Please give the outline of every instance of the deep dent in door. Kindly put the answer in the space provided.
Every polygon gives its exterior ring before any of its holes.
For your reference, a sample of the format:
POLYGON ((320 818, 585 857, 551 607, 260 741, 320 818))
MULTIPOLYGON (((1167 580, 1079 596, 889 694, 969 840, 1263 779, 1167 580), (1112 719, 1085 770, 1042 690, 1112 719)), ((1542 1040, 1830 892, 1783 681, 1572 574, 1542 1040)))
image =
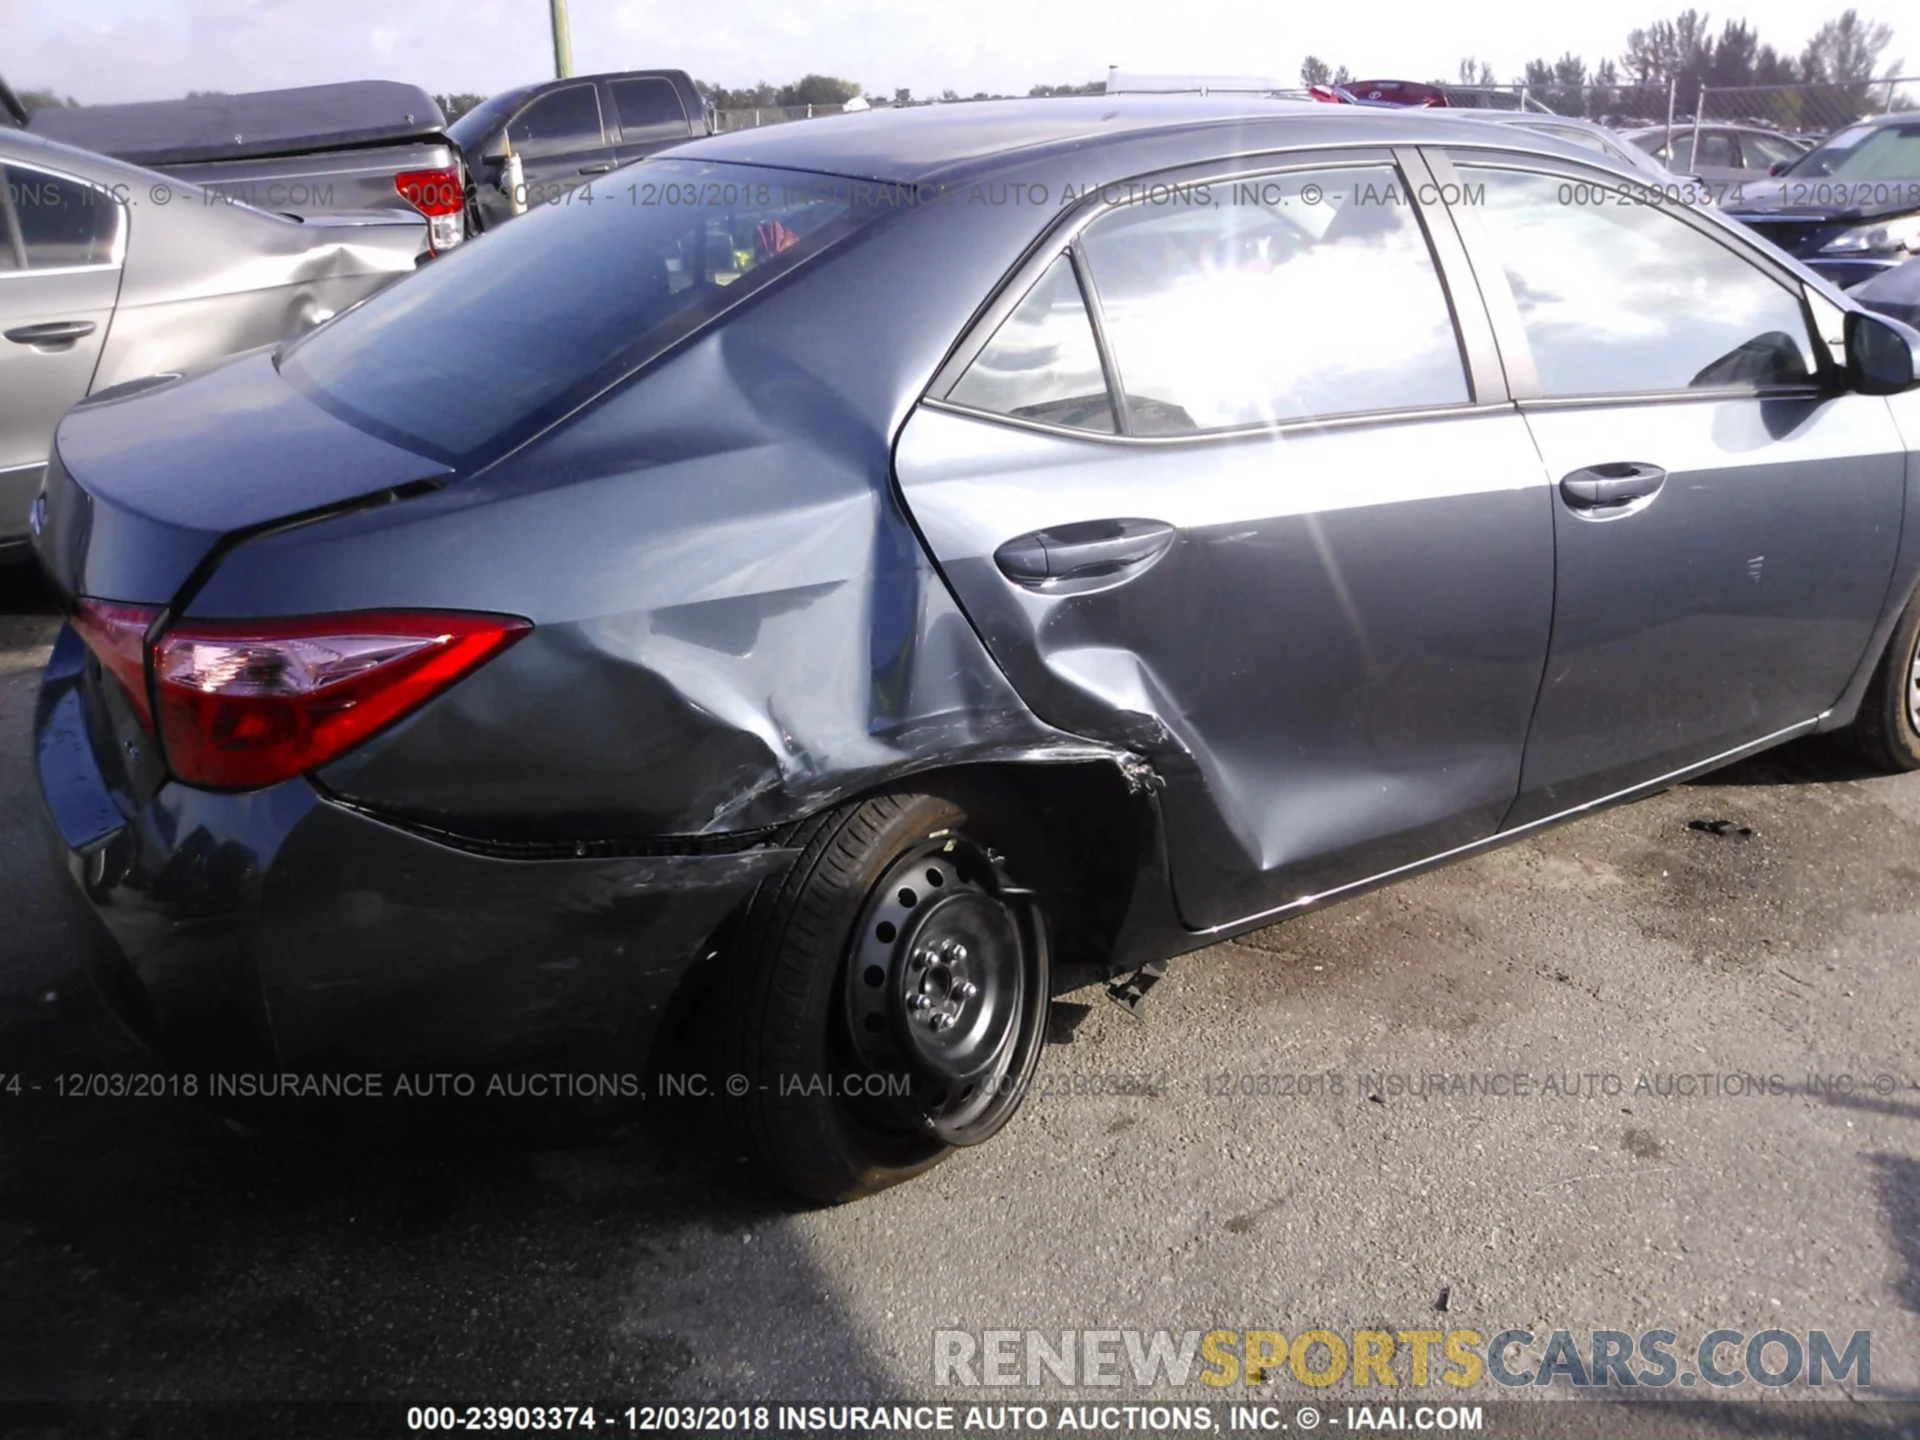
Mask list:
POLYGON ((1242 437, 1187 445, 1137 445, 1041 433, 925 405, 907 424, 896 451, 896 473, 915 521, 988 647, 1036 715, 1064 730, 1137 751, 1164 775, 1173 874, 1183 920, 1197 928, 1232 922, 1491 836, 1517 791, 1520 759, 1546 649, 1553 585, 1550 495, 1538 456, 1517 414, 1493 410, 1393 424, 1242 437), (1032 532, 1105 517, 1145 517, 1177 526, 1179 538, 1154 562, 1073 594, 1011 582, 992 558, 1002 544, 1032 532))

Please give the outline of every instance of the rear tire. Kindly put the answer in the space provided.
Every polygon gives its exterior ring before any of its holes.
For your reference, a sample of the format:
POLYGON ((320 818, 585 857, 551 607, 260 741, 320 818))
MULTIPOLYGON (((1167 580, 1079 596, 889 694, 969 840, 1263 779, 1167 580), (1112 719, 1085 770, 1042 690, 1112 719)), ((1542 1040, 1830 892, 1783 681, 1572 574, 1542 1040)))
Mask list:
POLYGON ((1001 1128, 1019 1106, 1043 1049, 1050 982, 1047 929, 1036 898, 1019 887, 990 845, 1007 844, 990 815, 949 797, 892 793, 847 806, 805 822, 791 841, 801 852, 785 875, 764 882, 746 907, 722 983, 722 1100, 729 1128, 750 1159, 774 1180, 817 1201, 835 1203, 868 1195, 922 1174, 960 1145, 980 1143, 1001 1128))
POLYGON ((1897 773, 1920 769, 1920 592, 1915 593, 1895 628, 1854 721, 1838 734, 1863 761, 1880 770, 1897 773))

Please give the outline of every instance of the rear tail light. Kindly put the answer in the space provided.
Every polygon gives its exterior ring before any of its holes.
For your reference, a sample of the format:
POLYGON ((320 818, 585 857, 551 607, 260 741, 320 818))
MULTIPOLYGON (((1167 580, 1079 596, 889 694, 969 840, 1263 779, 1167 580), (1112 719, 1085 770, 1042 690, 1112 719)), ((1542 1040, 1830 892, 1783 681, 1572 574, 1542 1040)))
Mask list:
POLYGON ((505 616, 414 612, 362 612, 262 621, 185 621, 165 631, 152 645, 150 661, 154 713, 149 715, 142 643, 155 611, 84 602, 74 624, 103 664, 133 695, 142 720, 158 735, 170 773, 187 784, 216 789, 254 789, 274 784, 325 764, 411 711, 520 639, 532 627, 524 620, 505 616))
POLYGON ((145 635, 159 615, 158 609, 83 599, 73 620, 74 628, 110 677, 118 683, 143 726, 151 732, 152 724, 144 666, 145 635))
POLYGON ((395 187, 400 196, 428 219, 431 246, 436 253, 453 247, 464 239, 465 190, 460 167, 456 164, 437 168, 399 172, 395 176, 395 187))
POLYGON ((451 165, 439 168, 400 172, 395 175, 395 189, 412 206, 427 216, 458 214, 465 208, 464 191, 458 166, 451 165))

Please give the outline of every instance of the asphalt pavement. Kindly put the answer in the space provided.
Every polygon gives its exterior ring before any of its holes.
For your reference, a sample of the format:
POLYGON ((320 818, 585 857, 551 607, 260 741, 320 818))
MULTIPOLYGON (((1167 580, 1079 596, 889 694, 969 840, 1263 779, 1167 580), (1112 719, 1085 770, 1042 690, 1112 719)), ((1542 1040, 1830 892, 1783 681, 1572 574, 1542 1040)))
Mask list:
MULTIPOLYGON (((57 625, 42 591, 20 575, 0 578, 0 1399, 343 1399, 618 1406, 653 1400, 870 1403, 901 1396, 1008 1403, 1086 1394, 1058 1383, 991 1391, 935 1382, 936 1332, 1104 1330, 1528 1329, 1871 1331, 1872 1387, 1851 1380, 1803 1403, 1800 1434, 1908 1434, 1865 1399, 1920 1398, 1920 780, 1864 775, 1824 743, 1806 742, 1644 801, 1175 962, 1137 1020, 1089 990, 1067 998, 1039 1091, 1004 1135, 912 1184, 847 1208, 810 1210, 764 1188, 726 1154, 697 1104, 661 1102, 626 1139, 590 1146, 246 1135, 183 1099, 61 1097, 59 1076, 150 1072, 77 973, 42 835, 28 736, 38 670, 57 625)), ((1709 1402, 1688 1411, 1689 1434, 1750 1434, 1752 1411, 1709 1402)), ((1235 1399, 1191 1382, 1100 1394, 1235 1399)), ((1284 1374, 1263 1392, 1291 1401, 1312 1393, 1284 1374)))

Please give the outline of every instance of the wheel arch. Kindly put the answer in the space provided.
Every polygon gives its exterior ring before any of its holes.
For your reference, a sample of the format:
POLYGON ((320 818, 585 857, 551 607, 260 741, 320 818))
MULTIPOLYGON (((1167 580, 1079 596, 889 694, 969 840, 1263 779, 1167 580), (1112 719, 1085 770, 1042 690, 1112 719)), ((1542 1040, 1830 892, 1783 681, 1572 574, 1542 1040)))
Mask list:
POLYGON ((1039 891, 1056 948, 1056 988, 1069 988, 1110 974, 1132 948, 1130 935, 1171 903, 1159 857, 1165 853, 1159 811, 1152 799, 1160 778, 1143 760, 1118 754, 1108 758, 983 759, 918 770, 835 797, 828 809, 856 803, 879 795, 921 793, 948 798, 991 820, 997 844, 1006 851, 1017 878, 1039 891))

